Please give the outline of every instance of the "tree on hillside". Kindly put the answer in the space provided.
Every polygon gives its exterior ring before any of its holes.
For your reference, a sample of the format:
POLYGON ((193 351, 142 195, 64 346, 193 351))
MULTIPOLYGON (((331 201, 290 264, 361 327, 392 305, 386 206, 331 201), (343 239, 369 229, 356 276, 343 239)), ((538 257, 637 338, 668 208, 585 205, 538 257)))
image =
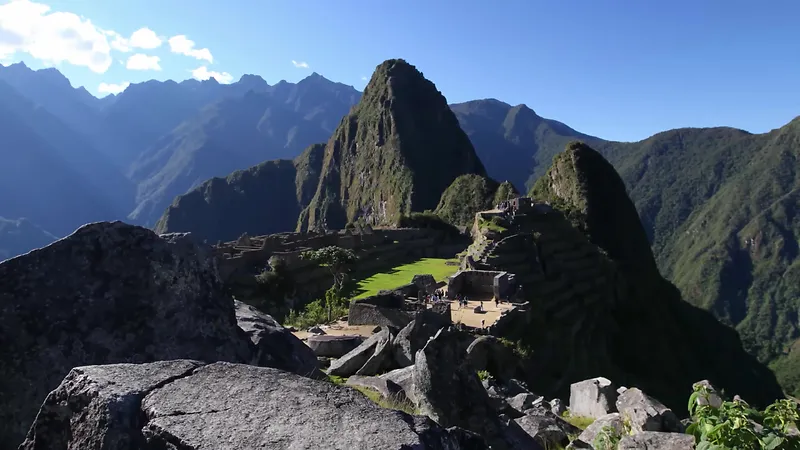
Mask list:
POLYGON ((347 274, 352 264, 356 262, 356 257, 352 250, 343 248, 336 246, 328 246, 319 249, 306 251, 301 254, 301 258, 312 261, 329 270, 334 280, 334 285, 325 293, 325 306, 328 312, 328 321, 332 320, 331 313, 335 305, 341 304, 341 292, 345 283, 347 274))

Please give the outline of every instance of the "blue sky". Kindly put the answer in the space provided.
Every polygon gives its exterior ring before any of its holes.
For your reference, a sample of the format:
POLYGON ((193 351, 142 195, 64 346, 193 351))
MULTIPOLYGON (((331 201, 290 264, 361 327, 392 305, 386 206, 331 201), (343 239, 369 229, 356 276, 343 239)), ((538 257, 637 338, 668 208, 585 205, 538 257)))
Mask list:
POLYGON ((74 83, 97 95, 100 84, 115 85, 152 79, 184 79, 216 72, 222 81, 255 72, 272 84, 282 79, 295 82, 315 71, 332 80, 363 88, 374 67, 385 59, 400 57, 417 66, 451 102, 493 97, 512 104, 525 103, 543 117, 559 120, 582 132, 609 139, 638 140, 667 129, 688 126, 732 126, 759 133, 782 126, 800 113, 800 0, 669 0, 510 0, 495 2, 484 0, 407 0, 400 2, 377 0, 230 0, 223 2, 216 0, 47 0, 28 4, 19 19, 0 9, 0 59, 5 63, 22 60, 34 68, 53 64, 74 83), (130 35, 145 27, 154 33, 139 33, 136 40, 130 35), (173 53, 169 38, 185 36, 176 40, 173 53), (88 28, 102 30, 96 36, 88 28))

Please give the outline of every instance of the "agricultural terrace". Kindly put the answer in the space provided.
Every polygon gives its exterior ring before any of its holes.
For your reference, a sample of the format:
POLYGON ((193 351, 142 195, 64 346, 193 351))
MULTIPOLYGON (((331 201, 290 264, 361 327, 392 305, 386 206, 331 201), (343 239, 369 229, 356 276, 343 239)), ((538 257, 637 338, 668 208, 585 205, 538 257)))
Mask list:
POLYGON ((378 273, 357 282, 356 286, 352 292, 353 298, 361 298, 376 294, 381 290, 385 290, 392 289, 411 282, 412 278, 416 275, 421 274, 429 274, 433 276, 436 281, 446 281, 446 278, 456 273, 459 268, 457 259, 431 258, 423 258, 415 262, 401 265, 380 273, 378 273), (447 265, 448 261, 452 265, 447 265))

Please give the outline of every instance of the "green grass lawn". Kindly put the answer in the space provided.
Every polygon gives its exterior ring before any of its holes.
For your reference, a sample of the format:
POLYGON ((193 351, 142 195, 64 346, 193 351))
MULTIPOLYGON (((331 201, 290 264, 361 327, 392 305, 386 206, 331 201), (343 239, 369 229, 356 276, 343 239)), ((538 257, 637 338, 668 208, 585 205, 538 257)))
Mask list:
POLYGON ((406 264, 395 267, 388 271, 376 274, 365 279, 358 281, 356 287, 352 293, 353 298, 361 298, 377 294, 378 291, 386 289, 392 289, 405 284, 410 283, 414 275, 421 274, 431 274, 436 281, 444 281, 446 277, 451 275, 458 271, 458 265, 445 265, 446 261, 458 261, 440 258, 424 258, 412 263, 406 264))

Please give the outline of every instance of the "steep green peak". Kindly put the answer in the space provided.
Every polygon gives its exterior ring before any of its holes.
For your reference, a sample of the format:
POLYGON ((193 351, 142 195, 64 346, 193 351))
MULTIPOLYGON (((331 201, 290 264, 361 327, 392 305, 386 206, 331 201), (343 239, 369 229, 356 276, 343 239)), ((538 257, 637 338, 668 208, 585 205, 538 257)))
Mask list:
POLYGON ((575 141, 568 143, 564 151, 555 156, 552 165, 545 175, 537 180, 529 195, 538 200, 545 201, 566 212, 576 225, 586 233, 590 240, 601 248, 628 273, 650 277, 659 275, 648 240, 634 205, 628 196, 624 183, 613 167, 601 154, 582 142, 575 141))
POLYGON ((431 81, 412 65, 401 59, 392 59, 378 65, 359 102, 341 122, 326 146, 321 178, 315 196, 299 224, 298 229, 342 229, 348 221, 363 220, 372 225, 393 225, 403 215, 435 209, 443 193, 457 177, 465 174, 486 175, 486 171, 468 137, 461 128, 446 99, 431 81))

